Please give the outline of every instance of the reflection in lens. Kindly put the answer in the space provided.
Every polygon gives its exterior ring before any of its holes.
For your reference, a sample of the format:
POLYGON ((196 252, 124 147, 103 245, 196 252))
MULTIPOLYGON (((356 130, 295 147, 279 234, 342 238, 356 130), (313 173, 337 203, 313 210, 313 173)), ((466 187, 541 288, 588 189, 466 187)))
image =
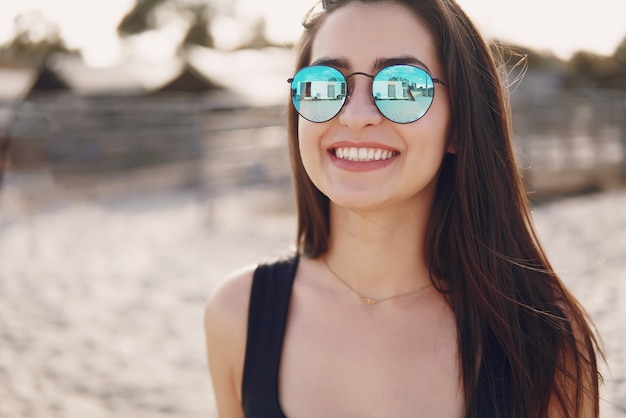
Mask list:
POLYGON ((386 118, 397 123, 408 123, 416 121, 426 113, 432 103, 434 94, 434 85, 432 79, 428 73, 420 68, 408 65, 394 65, 381 70, 374 79, 372 87, 372 93, 377 107, 386 118))
POLYGON ((293 103, 299 114, 309 121, 318 122, 324 122, 333 118, 341 109, 345 100, 347 89, 346 81, 342 73, 335 68, 324 66, 314 66, 304 68, 295 75, 291 85, 292 87, 291 94, 293 103))

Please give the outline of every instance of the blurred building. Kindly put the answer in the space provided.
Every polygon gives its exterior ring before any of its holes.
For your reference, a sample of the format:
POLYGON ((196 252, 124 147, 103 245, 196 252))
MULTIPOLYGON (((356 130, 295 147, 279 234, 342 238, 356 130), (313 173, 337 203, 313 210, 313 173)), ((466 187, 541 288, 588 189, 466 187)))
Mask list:
MULTIPOLYGON (((93 68, 86 65, 79 56, 69 54, 53 55, 40 66, 5 64, 6 70, 0 69, 0 88, 3 82, 11 87, 3 90, 5 96, 0 104, 0 128, 10 143, 11 170, 49 169, 57 181, 109 177, 166 164, 194 165, 198 161, 219 155, 211 149, 223 132, 282 125, 282 100, 291 61, 290 50, 244 51, 237 53, 223 53, 195 46, 182 56, 157 65, 131 59, 113 67, 93 68)), ((202 174, 193 168, 180 174, 179 184, 195 184, 205 181, 202 174)), ((258 162, 248 166, 241 166, 238 173, 230 171, 229 176, 242 178, 242 173, 259 173, 258 162)))

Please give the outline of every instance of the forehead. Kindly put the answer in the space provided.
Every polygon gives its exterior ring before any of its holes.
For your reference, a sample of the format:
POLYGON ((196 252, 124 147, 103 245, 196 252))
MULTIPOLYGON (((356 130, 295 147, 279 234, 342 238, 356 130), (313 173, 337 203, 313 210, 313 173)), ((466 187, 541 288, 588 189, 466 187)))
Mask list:
POLYGON ((417 15, 407 7, 394 2, 386 2, 371 4, 366 4, 355 2, 338 9, 328 16, 317 33, 313 43, 311 62, 324 58, 344 58, 350 62, 353 70, 363 71, 371 69, 376 59, 403 56, 413 56, 423 62, 435 73, 439 73, 441 69, 430 31, 417 15))

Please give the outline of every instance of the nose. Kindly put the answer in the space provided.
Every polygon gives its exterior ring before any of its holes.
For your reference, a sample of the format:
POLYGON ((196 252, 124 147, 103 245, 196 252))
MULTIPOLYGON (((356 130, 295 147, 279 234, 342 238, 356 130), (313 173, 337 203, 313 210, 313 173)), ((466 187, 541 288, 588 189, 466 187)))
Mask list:
POLYGON ((365 77, 354 77, 351 92, 338 117, 341 124, 354 130, 359 130, 365 127, 381 123, 384 119, 373 101, 371 90, 371 80, 369 75, 361 74, 365 77))

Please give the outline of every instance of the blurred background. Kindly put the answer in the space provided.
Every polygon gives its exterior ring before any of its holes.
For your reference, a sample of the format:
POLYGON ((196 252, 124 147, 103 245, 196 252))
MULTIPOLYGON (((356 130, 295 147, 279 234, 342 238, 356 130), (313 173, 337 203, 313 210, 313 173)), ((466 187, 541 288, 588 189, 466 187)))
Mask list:
MULTIPOLYGON (((316 3, 312 0, 92 0, 0 0, 0 417, 185 417, 216 416, 205 359, 202 323, 203 302, 211 290, 230 270, 291 249, 296 230, 284 122, 288 87, 285 80, 293 74, 293 45, 300 34, 302 16, 316 3)), ((542 242, 563 280, 589 311, 603 337, 609 366, 604 368, 603 417, 626 417, 626 190, 626 2, 621 0, 567 1, 458 0, 496 48, 506 46, 502 65, 511 93, 516 152, 542 242)))

